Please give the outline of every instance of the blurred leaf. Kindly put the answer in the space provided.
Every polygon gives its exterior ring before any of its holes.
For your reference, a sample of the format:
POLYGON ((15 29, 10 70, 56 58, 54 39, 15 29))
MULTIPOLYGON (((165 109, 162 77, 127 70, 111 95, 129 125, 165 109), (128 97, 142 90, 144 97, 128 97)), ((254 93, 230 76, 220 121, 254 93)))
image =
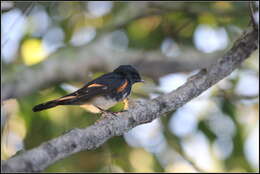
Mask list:
POLYGON ((164 35, 160 28, 158 28, 154 31, 149 33, 146 38, 140 39, 133 39, 130 35, 129 38, 129 47, 132 48, 137 48, 151 49, 158 48, 163 40, 164 39, 164 35))
POLYGON ((236 130, 235 134, 233 138, 233 151, 231 155, 226 159, 226 163, 225 164, 228 169, 232 169, 236 166, 243 166, 244 169, 246 169, 246 171, 253 171, 245 156, 244 155, 244 141, 245 141, 243 137, 243 130, 241 126, 238 122, 236 116, 236 108, 234 104, 226 97, 225 96, 221 104, 222 112, 229 116, 230 116, 236 125, 236 130))
POLYGON ((195 22, 191 21, 188 21, 190 22, 186 25, 188 26, 184 26, 179 33, 180 37, 188 38, 192 38, 193 33, 196 27, 196 26, 195 22))
POLYGON ((138 40, 143 39, 149 35, 151 31, 155 30, 159 25, 161 21, 161 17, 159 16, 150 16, 152 17, 148 17, 140 19, 139 19, 131 23, 128 27, 128 32, 130 37, 134 40, 138 40))
POLYGON ((207 24, 213 26, 217 26, 217 21, 215 16, 211 13, 203 13, 199 15, 198 20, 200 24, 207 24))
POLYGON ((164 16, 166 21, 170 23, 176 23, 177 21, 181 21, 186 18, 188 17, 186 13, 184 12, 176 11, 178 12, 175 12, 169 13, 164 16))
POLYGON ((212 7, 219 11, 227 11, 233 9, 233 4, 232 6, 231 2, 223 1, 218 1, 220 2, 216 2, 212 3, 212 7))
POLYGON ((211 142, 212 142, 218 137, 214 134, 215 133, 211 131, 211 130, 205 122, 206 121, 200 121, 198 124, 198 129, 202 131, 207 137, 210 141, 211 142))
POLYGON ((233 121, 236 121, 236 117, 235 119, 236 113, 236 108, 235 106, 228 98, 224 97, 221 103, 221 109, 223 112, 224 113, 229 116, 230 116, 233 121))

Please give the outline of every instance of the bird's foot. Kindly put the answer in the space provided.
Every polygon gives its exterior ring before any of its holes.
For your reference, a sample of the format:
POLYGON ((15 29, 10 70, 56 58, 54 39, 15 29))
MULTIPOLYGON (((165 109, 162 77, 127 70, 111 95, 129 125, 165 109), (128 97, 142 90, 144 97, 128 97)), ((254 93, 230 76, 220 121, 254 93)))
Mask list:
POLYGON ((129 110, 121 110, 123 111, 113 112, 115 114, 124 113, 122 112, 127 112, 129 110))
POLYGON ((105 110, 101 110, 102 114, 101 115, 102 117, 106 117, 112 114, 112 115, 116 116, 118 115, 116 115, 117 113, 118 112, 114 112, 105 110))
POLYGON ((101 114, 100 118, 95 122, 97 123, 106 118, 111 117, 117 116, 116 113, 108 111, 102 110, 101 109, 101 114))
POLYGON ((101 113, 101 118, 96 121, 97 122, 99 122, 105 118, 113 116, 112 117, 114 116, 117 117, 118 115, 117 114, 125 112, 129 111, 128 110, 124 110, 116 112, 108 111, 103 109, 99 107, 96 108, 100 109, 101 113))

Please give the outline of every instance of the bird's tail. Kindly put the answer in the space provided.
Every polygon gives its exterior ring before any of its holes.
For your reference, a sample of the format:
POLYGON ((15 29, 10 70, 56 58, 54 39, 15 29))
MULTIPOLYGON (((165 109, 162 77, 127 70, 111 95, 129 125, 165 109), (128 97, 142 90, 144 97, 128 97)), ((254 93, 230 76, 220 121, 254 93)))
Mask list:
POLYGON ((41 111, 47 109, 60 105, 59 101, 55 100, 52 100, 54 101, 50 101, 42 104, 36 105, 35 108, 34 106, 32 110, 35 112, 41 111))

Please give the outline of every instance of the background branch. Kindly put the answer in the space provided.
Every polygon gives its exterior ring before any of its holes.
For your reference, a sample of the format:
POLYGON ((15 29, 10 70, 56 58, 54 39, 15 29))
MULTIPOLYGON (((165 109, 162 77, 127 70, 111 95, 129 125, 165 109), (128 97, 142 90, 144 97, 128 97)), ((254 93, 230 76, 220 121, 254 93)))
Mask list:
POLYGON ((254 30, 250 29, 234 43, 233 47, 220 59, 210 67, 202 70, 197 74, 188 79, 186 83, 174 91, 168 94, 160 96, 152 100, 138 100, 131 102, 129 111, 118 114, 118 117, 111 117, 109 116, 95 124, 84 129, 75 129, 59 137, 44 143, 38 147, 3 162, 1 166, 3 172, 32 172, 41 171, 51 164, 72 154, 80 151, 94 149, 100 146, 111 137, 115 136, 119 136, 136 126, 145 123, 150 122, 166 113, 177 109, 215 84, 222 79, 227 76, 245 60, 254 51, 258 48, 258 32, 254 30))
POLYGON ((110 48, 106 45, 107 36, 105 36, 86 46, 78 48, 71 48, 61 49, 54 54, 50 55, 47 60, 30 68, 24 67, 24 70, 17 72, 10 77, 10 75, 4 75, 2 82, 2 93, 1 100, 23 97, 41 89, 49 87, 62 82, 71 81, 81 81, 85 83, 91 79, 90 72, 95 71, 111 71, 118 66, 122 64, 130 64, 135 65, 140 73, 155 80, 162 76, 170 73, 183 72, 189 72, 197 69, 204 68, 215 62, 219 53, 210 54, 210 55, 203 54, 190 48, 183 49, 183 53, 181 57, 169 58, 165 56, 159 51, 148 51, 146 52, 134 50, 117 50, 110 48))

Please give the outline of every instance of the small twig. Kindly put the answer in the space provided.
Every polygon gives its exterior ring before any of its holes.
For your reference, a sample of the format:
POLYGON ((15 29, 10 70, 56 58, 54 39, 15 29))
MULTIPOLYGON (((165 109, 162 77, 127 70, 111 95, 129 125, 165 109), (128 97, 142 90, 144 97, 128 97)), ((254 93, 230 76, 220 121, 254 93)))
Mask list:
MULTIPOLYGON (((22 9, 22 14, 24 14, 26 16, 30 13, 32 8, 35 6, 33 1, 29 6, 28 4, 28 7, 23 10, 22 9)), ((12 33, 9 31, 12 30, 15 25, 18 21, 18 19, 22 16, 18 16, 13 22, 9 28, 8 31, 8 33, 12 33)), ((6 45, 10 38, 10 36, 6 38, 1 45, 1 46, 3 49, 5 45, 6 45)), ((5 36, 7 33, 4 33, 5 36)))
POLYGON ((257 30, 258 30, 258 26, 255 20, 254 15, 254 11, 252 3, 254 2, 250 1, 249 4, 250 14, 251 22, 253 26, 254 29, 257 30))

